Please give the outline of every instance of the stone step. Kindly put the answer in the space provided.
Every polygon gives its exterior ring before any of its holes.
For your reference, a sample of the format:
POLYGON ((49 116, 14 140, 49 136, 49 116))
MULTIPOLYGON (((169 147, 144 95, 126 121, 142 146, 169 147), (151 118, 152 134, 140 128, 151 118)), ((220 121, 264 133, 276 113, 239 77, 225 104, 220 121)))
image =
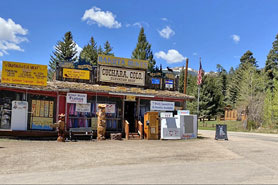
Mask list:
POLYGON ((129 139, 132 140, 140 140, 140 137, 138 133, 129 133, 129 139))

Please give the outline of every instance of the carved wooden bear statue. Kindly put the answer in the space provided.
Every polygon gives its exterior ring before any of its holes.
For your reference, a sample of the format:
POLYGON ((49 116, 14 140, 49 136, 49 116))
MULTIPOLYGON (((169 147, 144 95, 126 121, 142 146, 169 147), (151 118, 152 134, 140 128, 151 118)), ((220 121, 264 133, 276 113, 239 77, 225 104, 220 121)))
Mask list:
POLYGON ((57 128, 58 132, 58 136, 57 141, 60 142, 65 142, 65 114, 60 114, 58 117, 59 121, 56 123, 49 126, 56 128, 57 128))
POLYGON ((97 127, 97 139, 100 140, 105 140, 106 124, 106 115, 105 111, 106 105, 104 104, 99 104, 98 106, 98 110, 97 114, 98 118, 97 127))

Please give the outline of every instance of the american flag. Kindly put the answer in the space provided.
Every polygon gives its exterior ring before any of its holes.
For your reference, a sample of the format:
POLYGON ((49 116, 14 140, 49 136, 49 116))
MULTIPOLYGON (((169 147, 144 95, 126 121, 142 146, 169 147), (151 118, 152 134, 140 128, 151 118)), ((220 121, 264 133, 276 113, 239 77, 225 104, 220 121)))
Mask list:
POLYGON ((202 68, 201 59, 200 62, 200 67, 198 73, 197 81, 197 85, 203 84, 202 83, 202 77, 204 72, 202 68))

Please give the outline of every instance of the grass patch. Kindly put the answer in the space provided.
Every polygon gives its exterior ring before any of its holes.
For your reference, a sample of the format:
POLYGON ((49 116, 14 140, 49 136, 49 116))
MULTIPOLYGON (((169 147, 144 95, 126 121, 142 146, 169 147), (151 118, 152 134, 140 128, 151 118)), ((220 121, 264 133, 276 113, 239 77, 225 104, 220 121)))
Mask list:
POLYGON ((257 129, 248 130, 243 128, 243 123, 240 121, 207 121, 201 122, 199 120, 198 124, 198 128, 201 130, 215 130, 216 124, 226 124, 227 126, 227 131, 244 132, 264 133, 267 133, 278 134, 278 129, 276 128, 269 128, 261 127, 257 129))
POLYGON ((202 130, 215 130, 216 124, 226 124, 227 126, 227 131, 233 131, 244 132, 248 131, 243 128, 243 125, 241 121, 206 121, 202 122, 199 122, 198 125, 199 129, 202 130))

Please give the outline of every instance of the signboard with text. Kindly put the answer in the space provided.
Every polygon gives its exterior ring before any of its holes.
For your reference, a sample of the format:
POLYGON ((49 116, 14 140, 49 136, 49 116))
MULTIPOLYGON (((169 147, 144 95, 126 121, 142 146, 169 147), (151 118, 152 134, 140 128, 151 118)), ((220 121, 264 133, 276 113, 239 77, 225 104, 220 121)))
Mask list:
POLYGON ((47 65, 42 65, 32 64, 13 62, 3 61, 2 66, 2 77, 1 82, 4 83, 20 84, 33 85, 46 86, 47 84, 47 65))
POLYGON ((116 83, 123 84, 127 84, 143 86, 145 85, 145 71, 135 70, 122 68, 108 67, 104 66, 100 66, 100 81, 105 82, 116 83))
POLYGON ((151 105, 150 110, 153 111, 174 111, 175 103, 175 102, 158 101, 151 101, 151 105))
POLYGON ((76 112, 91 112, 91 103, 87 103, 85 104, 76 104, 76 112))
POLYGON ((67 103, 71 103, 86 104, 87 102, 87 94, 75 93, 67 93, 66 99, 67 101, 67 103))
POLYGON ((154 78, 152 78, 152 84, 160 84, 160 79, 154 78))
POLYGON ((148 69, 148 61, 146 60, 130 59, 117 57, 104 55, 99 55, 98 58, 98 64, 101 65, 105 65, 119 67, 135 68, 144 69, 144 70, 148 69))
POLYGON ((63 68, 63 77, 66 78, 78 79, 89 80, 90 78, 90 71, 84 70, 73 69, 63 68))

